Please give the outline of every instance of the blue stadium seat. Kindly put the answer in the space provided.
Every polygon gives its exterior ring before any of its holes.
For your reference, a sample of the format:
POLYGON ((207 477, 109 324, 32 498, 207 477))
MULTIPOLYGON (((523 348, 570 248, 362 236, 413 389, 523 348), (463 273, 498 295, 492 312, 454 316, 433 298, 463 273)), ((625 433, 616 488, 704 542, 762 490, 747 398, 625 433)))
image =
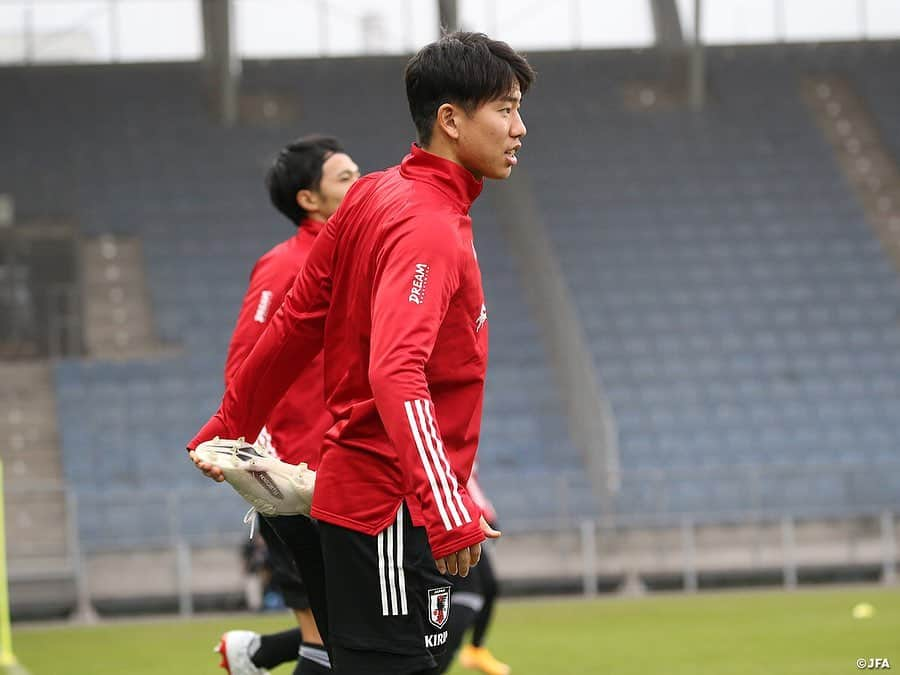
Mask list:
MULTIPOLYGON (((900 283, 797 94, 798 77, 833 67, 847 74, 867 99, 888 143, 900 157, 900 88, 885 86, 900 68, 897 49, 863 49, 846 59, 846 48, 833 45, 774 62, 749 48, 729 58, 713 49, 708 58, 714 100, 706 110, 630 111, 621 106, 621 86, 636 78, 655 77, 657 62, 651 54, 581 52, 532 56, 542 77, 524 106, 530 131, 522 156, 619 424, 624 471, 837 462, 853 467, 895 458, 900 415, 900 283)), ((86 496, 115 484, 141 491, 173 486, 196 491, 203 482, 185 463, 179 447, 220 401, 226 344, 253 260, 292 230, 269 206, 260 178, 267 163, 289 136, 308 131, 338 132, 365 172, 394 163, 407 149, 413 131, 396 81, 401 59, 245 63, 242 85, 247 93, 293 90, 299 81, 312 90, 339 93, 303 103, 302 124, 224 128, 209 123, 201 63, 88 68, 0 69, 0 117, 0 146, 14 149, 0 165, 0 185, 14 194, 22 218, 44 216, 47 203, 80 223, 85 233, 140 234, 158 331, 164 340, 184 347, 180 355, 131 363, 59 362, 56 367, 64 468, 69 481, 86 496), (335 105, 346 90, 367 104, 367 118, 380 120, 377 135, 352 106, 335 105)), ((504 518, 553 518, 564 508, 581 516, 597 509, 580 452, 570 441, 554 377, 516 265, 486 197, 472 209, 490 319, 492 355, 485 401, 481 473, 504 518), (542 476, 564 476, 531 500, 520 489, 542 476)), ((804 488, 774 479, 755 497, 731 481, 675 480, 664 489, 636 478, 625 481, 614 505, 621 513, 709 511, 759 502, 790 507, 808 499, 824 505, 855 507, 848 491, 824 478, 804 488)), ((98 541, 113 542, 128 518, 111 515, 90 533, 98 541)), ((166 532, 166 517, 148 506, 146 537, 166 532)), ((897 488, 887 478, 871 497, 884 497, 897 488)), ((232 531, 232 502, 217 527, 232 531)), ((83 517, 82 533, 94 526, 83 517)))

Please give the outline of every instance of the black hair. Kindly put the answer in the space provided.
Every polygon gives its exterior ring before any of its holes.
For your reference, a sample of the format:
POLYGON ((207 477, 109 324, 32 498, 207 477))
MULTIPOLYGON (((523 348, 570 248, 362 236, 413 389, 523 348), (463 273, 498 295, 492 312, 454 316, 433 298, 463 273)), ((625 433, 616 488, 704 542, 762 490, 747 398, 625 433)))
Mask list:
POLYGON ((504 42, 491 39, 482 33, 464 32, 452 32, 423 48, 407 62, 404 75, 409 106, 420 144, 428 146, 439 107, 446 103, 461 105, 468 113, 481 104, 507 95, 517 82, 523 97, 535 78, 534 71, 526 59, 504 42))
POLYGON ((272 204, 295 225, 299 225, 306 217, 308 213, 297 203, 296 194, 303 189, 317 190, 321 184, 323 164, 332 154, 344 152, 338 140, 332 137, 319 135, 308 135, 293 141, 281 150, 266 174, 265 182, 272 204))

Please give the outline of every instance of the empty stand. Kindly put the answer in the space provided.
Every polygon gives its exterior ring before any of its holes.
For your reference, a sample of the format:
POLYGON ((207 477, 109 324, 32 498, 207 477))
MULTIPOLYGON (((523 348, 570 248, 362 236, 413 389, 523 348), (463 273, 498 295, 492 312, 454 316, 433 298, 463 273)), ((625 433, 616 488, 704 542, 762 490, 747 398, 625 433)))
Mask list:
MULTIPOLYGON (((660 62, 648 52, 535 54, 540 79, 522 109, 530 131, 521 155, 588 337, 599 374, 617 418, 625 479, 616 506, 620 513, 722 512, 755 506, 861 508, 860 493, 877 506, 897 493, 896 471, 866 490, 867 467, 896 459, 900 413, 900 284, 799 96, 801 77, 840 65, 868 99, 889 148, 900 149, 900 98, 885 83, 898 68, 897 51, 873 48, 710 50, 711 103, 704 112, 668 109, 627 110, 621 98, 631 82, 652 79, 660 62), (776 477, 780 466, 808 464, 815 479, 776 477), (750 467, 765 467, 761 490, 750 489, 750 467)), ((253 260, 294 231, 269 205, 261 182, 267 164, 287 139, 309 131, 338 134, 365 173, 397 162, 413 137, 400 76, 403 58, 247 63, 243 77, 248 97, 289 92, 298 102, 277 125, 220 128, 207 117, 201 65, 0 68, 0 118, 0 144, 12 150, 0 167, 0 183, 25 218, 52 212, 73 217, 88 236, 139 237, 146 280, 160 340, 184 346, 183 354, 117 363, 67 360, 55 365, 64 475, 82 496, 79 523, 86 542, 102 549, 134 537, 155 541, 172 533, 172 508, 154 493, 176 486, 182 493, 180 526, 196 537, 206 531, 232 532, 240 527, 241 501, 222 491, 207 499, 207 484, 185 459, 182 445, 220 401, 225 350, 253 260), (101 496, 110 490, 134 492, 134 507, 114 514, 101 496), (210 508, 185 506, 192 494, 201 495, 210 508)), ((485 487, 506 520, 588 516, 597 511, 581 457, 570 441, 552 371, 526 299, 528 279, 517 271, 485 197, 474 208, 476 241, 486 289, 492 347, 480 462, 485 487)))
MULTIPOLYGON (((900 416, 900 332, 896 319, 900 288, 897 277, 801 101, 801 74, 820 68, 818 54, 747 51, 735 54, 723 49, 710 55, 712 103, 705 111, 627 112, 619 103, 622 82, 641 69, 641 59, 624 54, 546 55, 534 59, 543 76, 525 108, 532 128, 563 127, 565 133, 531 135, 522 154, 536 183, 536 192, 591 341, 600 374, 618 417, 623 470, 635 479, 622 488, 620 509, 672 512, 747 507, 754 503, 738 476, 749 476, 746 465, 826 464, 856 467, 895 460, 900 416), (639 480, 641 471, 696 470, 696 481, 664 486, 668 497, 656 501, 651 480, 639 480), (736 480, 703 480, 703 472, 730 468, 736 480), (577 85, 589 76, 591 87, 577 85)), ((827 478, 796 483, 791 491, 771 480, 760 503, 773 508, 853 506, 844 480, 827 478)))

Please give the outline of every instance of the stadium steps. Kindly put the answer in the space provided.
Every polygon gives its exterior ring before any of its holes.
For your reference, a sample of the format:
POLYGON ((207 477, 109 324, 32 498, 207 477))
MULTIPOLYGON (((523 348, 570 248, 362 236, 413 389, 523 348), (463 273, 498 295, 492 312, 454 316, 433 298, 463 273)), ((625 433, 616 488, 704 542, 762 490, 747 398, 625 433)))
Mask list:
POLYGON ((39 484, 30 483, 20 486, 7 486, 5 493, 7 516, 8 552, 11 570, 31 571, 38 560, 48 566, 66 566, 68 557, 66 504, 61 490, 39 484))
POLYGON ((32 481, 61 485, 62 475, 56 420, 55 386, 49 364, 44 362, 0 363, 0 398, 3 404, 0 416, 0 437, 3 441, 0 452, 4 464, 7 482, 14 482, 18 485, 32 481))
POLYGON ((50 363, 35 362, 0 363, 0 440, 0 457, 3 461, 5 478, 2 494, 5 508, 5 521, 11 599, 14 606, 44 604, 60 596, 60 588, 70 589, 72 585, 72 566, 67 507, 58 439, 55 390, 50 363))
POLYGON ((85 341, 90 355, 99 358, 116 358, 135 357, 158 351, 159 347, 155 332, 149 293, 146 285, 141 242, 137 237, 104 235, 85 240, 81 250, 84 306, 85 341))
POLYGON ((882 136, 879 126, 865 102, 845 79, 833 75, 806 79, 802 86, 804 96, 821 130, 833 149, 839 165, 862 205, 868 221, 896 266, 900 271, 900 168, 882 136))

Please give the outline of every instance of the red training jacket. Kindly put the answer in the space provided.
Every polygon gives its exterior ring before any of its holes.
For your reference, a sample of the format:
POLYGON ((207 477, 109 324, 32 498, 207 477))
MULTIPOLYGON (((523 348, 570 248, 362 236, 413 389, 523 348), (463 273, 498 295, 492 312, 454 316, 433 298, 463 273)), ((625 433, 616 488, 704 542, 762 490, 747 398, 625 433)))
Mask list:
POLYGON ((233 379, 220 408, 189 444, 190 448, 214 436, 255 438, 276 402, 324 345, 326 400, 336 423, 327 433, 318 471, 312 513, 315 518, 374 536, 391 524, 404 498, 414 512, 420 509, 435 559, 484 540, 479 524, 480 513, 465 488, 474 460, 479 437, 488 346, 487 315, 468 211, 483 186, 463 167, 414 146, 399 166, 366 176, 353 186, 314 244, 305 265, 275 316, 233 379))
MULTIPOLYGON (((306 259, 312 246, 324 223, 307 218, 301 223, 295 236, 277 245, 259 259, 251 272, 250 280, 231 340, 225 366, 225 387, 229 386, 236 373, 279 307, 306 259)), ((324 436, 333 421, 325 405, 323 356, 320 352, 304 370, 271 412, 262 435, 283 461, 293 464, 305 462, 313 469, 317 468, 324 436)))

